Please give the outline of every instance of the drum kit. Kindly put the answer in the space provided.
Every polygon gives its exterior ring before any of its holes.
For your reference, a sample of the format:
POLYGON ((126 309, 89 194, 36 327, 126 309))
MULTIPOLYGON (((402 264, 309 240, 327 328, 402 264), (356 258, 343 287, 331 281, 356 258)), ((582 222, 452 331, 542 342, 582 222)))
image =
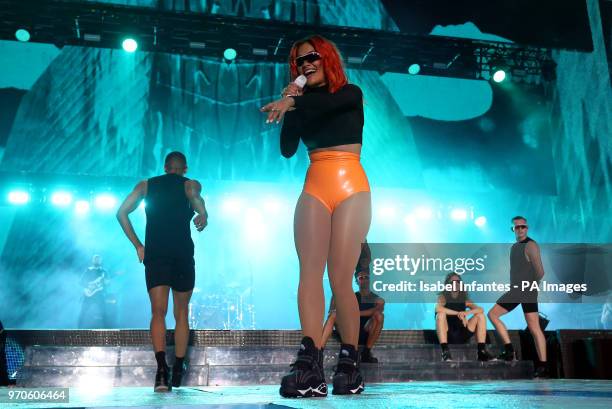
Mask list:
POLYGON ((196 287, 193 292, 192 299, 189 305, 189 320, 191 329, 213 329, 236 330, 255 329, 255 314, 254 305, 245 300, 252 300, 251 292, 251 288, 242 289, 240 283, 231 283, 225 287, 223 293, 211 290, 206 290, 196 287))

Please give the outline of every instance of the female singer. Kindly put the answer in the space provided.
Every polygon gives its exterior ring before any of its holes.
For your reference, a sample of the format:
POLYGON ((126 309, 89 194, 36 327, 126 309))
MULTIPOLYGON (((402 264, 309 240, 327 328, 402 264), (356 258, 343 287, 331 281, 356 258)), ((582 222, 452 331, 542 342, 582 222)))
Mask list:
POLYGON ((298 307, 303 337, 296 361, 292 365, 292 371, 281 380, 280 395, 287 397, 327 396, 327 388, 323 371, 321 346, 325 306, 323 286, 323 276, 326 265, 336 305, 337 323, 342 340, 338 362, 333 379, 333 394, 358 394, 365 388, 359 371, 357 348, 359 328, 359 309, 352 287, 352 275, 371 222, 371 198, 368 180, 360 162, 364 118, 362 93, 359 87, 348 83, 339 53, 334 44, 320 36, 315 35, 295 43, 290 51, 289 64, 291 81, 302 75, 308 79, 303 90, 293 82, 283 90, 282 98, 264 106, 261 110, 268 113, 267 123, 283 121, 281 133, 281 149, 283 156, 289 158, 296 152, 300 138, 308 149, 310 161, 303 190, 297 202, 294 221, 294 238, 299 260, 300 272, 298 295, 298 307))

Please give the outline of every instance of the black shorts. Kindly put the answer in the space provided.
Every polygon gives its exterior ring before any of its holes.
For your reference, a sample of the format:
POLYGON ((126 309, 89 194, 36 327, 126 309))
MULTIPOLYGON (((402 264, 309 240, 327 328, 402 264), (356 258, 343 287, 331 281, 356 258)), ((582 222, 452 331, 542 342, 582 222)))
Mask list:
POLYGON ((459 318, 455 316, 447 316, 448 331, 447 332, 447 342, 450 344, 464 344, 468 342, 470 338, 475 334, 465 327, 459 318))
POLYGON ((364 345, 368 342, 367 341, 369 334, 365 329, 365 326, 371 317, 360 317, 359 337, 358 342, 359 345, 364 345))
MULTIPOLYGON (((367 322, 371 317, 360 317, 360 323, 359 332, 358 345, 364 345, 368 342, 367 341, 369 334, 365 329, 365 325, 367 322)), ((341 336, 336 327, 335 326, 332 332, 332 337, 338 341, 338 342, 342 342, 341 336)))
POLYGON ((510 291, 502 295, 498 300, 496 304, 500 306, 509 312, 513 310, 520 304, 524 313, 529 313, 538 312, 538 304, 537 302, 538 294, 536 291, 532 292, 525 292, 521 294, 521 292, 514 291, 510 291), (520 300, 524 302, 516 302, 520 300))
POLYGON ((170 286, 174 291, 184 292, 193 290, 195 283, 195 263, 193 257, 189 258, 185 257, 158 257, 144 260, 146 281, 148 291, 157 286, 170 286))

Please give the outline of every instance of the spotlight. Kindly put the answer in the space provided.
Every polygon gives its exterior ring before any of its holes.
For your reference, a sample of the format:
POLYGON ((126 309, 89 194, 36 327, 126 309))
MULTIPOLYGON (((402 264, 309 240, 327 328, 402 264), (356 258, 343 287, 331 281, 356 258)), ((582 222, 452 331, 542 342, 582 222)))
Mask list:
POLYGON ((467 218, 467 212, 465 209, 461 209, 457 208, 452 210, 450 215, 451 219, 452 219, 456 221, 465 221, 467 218))
POLYGON ((9 203, 16 205, 23 205, 29 203, 30 199, 30 195, 28 192, 21 190, 17 190, 15 191, 11 191, 8 195, 8 199, 9 203))
POLYGON ((31 36, 28 30, 24 29, 19 29, 15 32, 15 36, 18 41, 23 42, 27 42, 30 40, 31 36))
POLYGON ((481 227, 482 227, 486 224, 487 220, 486 217, 482 216, 480 216, 476 218, 474 222, 476 226, 481 227))
POLYGON ((506 72, 502 69, 494 69, 493 80, 498 83, 499 83, 503 82, 506 78, 506 72))
POLYGON ((236 57, 237 56, 237 52, 235 49, 231 48, 227 48, 224 52, 223 55, 224 59, 228 62, 229 62, 233 61, 236 57))
POLYGON ((421 69, 420 65, 415 63, 415 64, 410 65, 408 69, 409 74, 414 75, 420 74, 419 73, 421 69))
POLYGON ((122 45, 123 49, 127 52, 132 53, 136 51, 138 47, 138 44, 136 40, 132 38, 127 38, 123 40, 122 45))
POLYGON ((108 194, 99 194, 95 199, 95 206, 101 210, 110 210, 114 208, 116 206, 117 202, 117 198, 112 195, 108 194))
POLYGON ((55 192, 51 197, 51 203, 56 206, 63 207, 67 206, 71 204, 73 199, 72 195, 68 192, 58 191, 60 192, 55 192))
POLYGON ((85 200, 79 200, 75 202, 75 212, 82 215, 88 213, 90 209, 90 205, 89 201, 85 200))

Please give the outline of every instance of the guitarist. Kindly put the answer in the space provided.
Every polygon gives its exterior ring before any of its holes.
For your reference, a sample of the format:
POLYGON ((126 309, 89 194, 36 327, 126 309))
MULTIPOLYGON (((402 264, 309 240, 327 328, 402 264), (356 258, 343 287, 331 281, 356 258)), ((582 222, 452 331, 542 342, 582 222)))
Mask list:
POLYGON ((83 289, 83 302, 79 322, 79 328, 105 328, 105 285, 108 278, 105 270, 102 266, 102 257, 95 254, 92 258, 92 264, 81 276, 80 282, 83 289))

